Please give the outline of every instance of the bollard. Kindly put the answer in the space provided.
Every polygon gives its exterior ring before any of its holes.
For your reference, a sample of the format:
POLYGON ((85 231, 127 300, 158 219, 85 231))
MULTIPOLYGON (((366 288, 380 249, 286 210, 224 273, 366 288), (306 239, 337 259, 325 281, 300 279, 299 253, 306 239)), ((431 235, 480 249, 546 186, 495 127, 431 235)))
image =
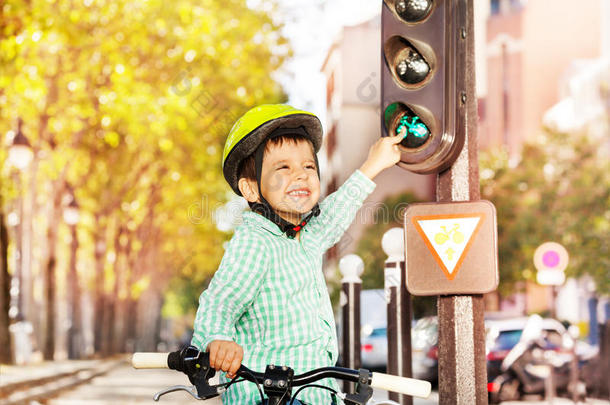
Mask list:
MULTIPOLYGON (((361 367, 360 326, 360 294, 362 282, 360 276, 364 269, 364 263, 358 255, 350 254, 341 258, 339 265, 340 270, 343 277, 341 281, 342 287, 340 303, 342 307, 342 328, 343 332, 342 341, 343 365, 348 368, 357 369, 361 367)), ((354 388, 354 383, 345 381, 343 385, 344 392, 353 392, 354 388)))
MULTIPOLYGON (((387 373, 404 377, 412 377, 411 340, 411 297, 406 287, 405 259, 404 250, 404 229, 396 227, 389 230, 382 237, 382 248, 388 256, 385 262, 384 283, 387 304, 387 320, 388 356, 387 373)), ((388 398, 402 405, 412 405, 412 397, 391 392, 388 398)))
POLYGON ((598 301, 597 297, 590 297, 587 303, 589 315, 589 334, 588 339, 590 344, 596 346, 599 342, 599 331, 598 316, 597 311, 598 301))
POLYGON ((610 399, 609 377, 610 371, 610 320, 606 320, 606 322, 601 325, 600 342, 600 348, 599 357, 600 361, 599 386, 599 393, 601 398, 610 399))

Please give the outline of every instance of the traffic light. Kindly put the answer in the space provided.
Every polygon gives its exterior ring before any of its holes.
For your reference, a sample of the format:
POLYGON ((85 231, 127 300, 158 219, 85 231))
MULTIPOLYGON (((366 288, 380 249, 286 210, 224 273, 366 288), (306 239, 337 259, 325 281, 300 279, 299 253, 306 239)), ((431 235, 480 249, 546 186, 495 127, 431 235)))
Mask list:
POLYGON ((400 145, 401 153, 400 167, 420 174, 437 173, 450 167, 464 146, 465 132, 466 91, 465 82, 467 63, 467 40, 466 13, 468 0, 384 0, 382 8, 382 52, 381 69, 382 73, 381 116, 382 136, 399 133, 404 126, 406 134, 400 145))

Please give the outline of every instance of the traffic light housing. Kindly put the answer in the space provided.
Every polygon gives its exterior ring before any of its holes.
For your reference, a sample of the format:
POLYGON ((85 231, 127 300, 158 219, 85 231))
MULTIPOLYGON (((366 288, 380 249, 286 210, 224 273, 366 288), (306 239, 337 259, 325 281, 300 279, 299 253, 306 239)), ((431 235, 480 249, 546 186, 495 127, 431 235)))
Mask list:
POLYGON ((410 171, 422 174, 437 173, 450 167, 457 158, 464 145, 465 137, 466 88, 467 50, 467 2, 472 0, 384 0, 382 7, 382 45, 381 70, 382 74, 381 115, 382 136, 398 134, 402 128, 406 128, 406 135, 400 144, 401 160, 398 165, 410 171))

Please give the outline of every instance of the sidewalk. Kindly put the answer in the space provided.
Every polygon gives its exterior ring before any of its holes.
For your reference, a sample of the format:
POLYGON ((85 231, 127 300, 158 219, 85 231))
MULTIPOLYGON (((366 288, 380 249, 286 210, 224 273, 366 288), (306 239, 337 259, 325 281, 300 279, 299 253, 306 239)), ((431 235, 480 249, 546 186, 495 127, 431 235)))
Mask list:
POLYGON ((38 363, 33 363, 25 365, 10 365, 0 364, 0 397, 4 388, 9 385, 18 384, 32 380, 42 379, 56 376, 59 374, 67 374, 76 372, 83 369, 89 369, 94 368, 104 360, 99 359, 94 360, 74 360, 52 361, 46 361, 38 363))
POLYGON ((98 376, 102 375, 122 364, 126 363, 128 359, 124 356, 105 359, 81 360, 49 361, 18 366, 10 365, 0 365, 0 404, 21 404, 40 399, 47 399, 64 390, 72 388, 87 382, 98 376))

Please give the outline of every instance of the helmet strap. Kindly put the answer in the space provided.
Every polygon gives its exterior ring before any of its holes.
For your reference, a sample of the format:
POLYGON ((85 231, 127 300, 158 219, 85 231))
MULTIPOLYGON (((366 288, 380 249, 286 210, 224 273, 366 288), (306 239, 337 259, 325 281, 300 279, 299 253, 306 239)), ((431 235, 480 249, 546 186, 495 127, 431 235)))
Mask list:
POLYGON ((290 238, 294 238, 299 231, 314 217, 320 214, 319 204, 316 204, 308 215, 304 218, 296 225, 287 221, 279 216, 271 207, 269 203, 265 199, 261 197, 262 203, 255 203, 251 204, 251 209, 268 219, 275 224, 290 238))
MULTIPOLYGON (((304 127, 301 126, 297 128, 276 128, 257 148, 254 155, 258 190, 259 197, 261 202, 251 204, 251 209, 256 212, 262 215, 278 226, 289 238, 294 238, 299 231, 314 217, 320 214, 319 203, 312 208, 311 212, 296 225, 289 222, 279 216, 262 194, 261 187, 262 167, 263 159, 267 141, 274 138, 285 135, 302 135, 306 140, 308 135, 304 127)), ((314 151, 314 157, 317 173, 319 178, 319 167, 317 157, 314 151)))

